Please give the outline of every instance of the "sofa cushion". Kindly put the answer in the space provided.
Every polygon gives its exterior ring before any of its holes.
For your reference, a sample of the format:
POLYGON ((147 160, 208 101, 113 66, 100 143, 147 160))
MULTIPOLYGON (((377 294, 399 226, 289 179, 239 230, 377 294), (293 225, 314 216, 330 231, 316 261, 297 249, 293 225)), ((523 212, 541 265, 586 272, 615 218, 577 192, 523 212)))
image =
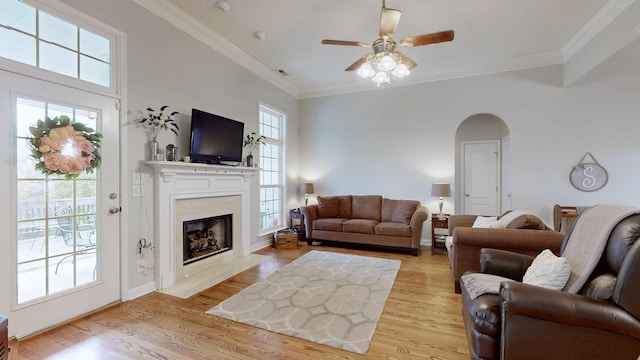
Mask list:
POLYGON ((409 237, 411 236, 411 229, 410 225, 393 222, 380 222, 375 228, 375 234, 378 235, 396 236, 409 237))
POLYGON ((349 219, 343 218, 321 218, 314 220, 312 225, 314 230, 336 231, 339 232, 343 230, 343 223, 349 219))
POLYGON ((378 224, 378 220, 364 219, 350 219, 345 221, 342 225, 342 231, 345 232, 356 233, 371 234, 375 234, 375 228, 378 224))
POLYGON ((348 195, 344 196, 337 196, 339 201, 338 206, 338 217, 343 218, 351 218, 352 201, 352 197, 351 195, 348 195))
POLYGON ((381 220, 381 216, 382 196, 369 195, 365 196, 352 196, 351 219, 366 219, 379 221, 381 220))
POLYGON ((394 211, 392 217, 391 221, 396 223, 409 224, 413 215, 417 208, 421 204, 417 201, 409 200, 398 200, 394 211))
POLYGON ((339 213, 339 201, 338 197, 325 197, 317 196, 318 206, 318 217, 323 218, 337 218, 339 213))
POLYGON ((391 222, 393 214, 399 200, 396 200, 384 198, 382 200, 381 217, 381 221, 384 222, 391 222))

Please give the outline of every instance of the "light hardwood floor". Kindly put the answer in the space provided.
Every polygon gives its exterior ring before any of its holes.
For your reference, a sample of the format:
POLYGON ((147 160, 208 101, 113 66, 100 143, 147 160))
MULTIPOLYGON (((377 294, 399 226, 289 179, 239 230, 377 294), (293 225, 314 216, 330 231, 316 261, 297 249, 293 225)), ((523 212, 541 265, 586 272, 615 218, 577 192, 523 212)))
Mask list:
POLYGON ((452 360, 469 358, 462 320, 460 296, 454 293, 451 275, 446 255, 431 255, 428 248, 423 248, 420 256, 319 246, 304 246, 288 249, 263 249, 256 253, 274 256, 268 260, 188 299, 182 299, 155 292, 92 314, 44 333, 19 341, 10 341, 9 360, 38 359, 178 359, 443 359, 452 360), (203 314, 210 308, 312 249, 403 260, 401 267, 366 355, 360 355, 203 314))

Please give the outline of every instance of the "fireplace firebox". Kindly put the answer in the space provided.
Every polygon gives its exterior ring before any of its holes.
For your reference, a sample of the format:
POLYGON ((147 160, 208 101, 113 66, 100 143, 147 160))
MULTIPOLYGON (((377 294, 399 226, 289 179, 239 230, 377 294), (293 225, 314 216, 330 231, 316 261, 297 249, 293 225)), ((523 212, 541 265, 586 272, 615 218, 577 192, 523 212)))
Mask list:
POLYGON ((191 264, 195 262, 224 252, 232 249, 233 245, 232 228, 232 214, 225 214, 226 215, 191 220, 183 222, 183 265, 191 264))

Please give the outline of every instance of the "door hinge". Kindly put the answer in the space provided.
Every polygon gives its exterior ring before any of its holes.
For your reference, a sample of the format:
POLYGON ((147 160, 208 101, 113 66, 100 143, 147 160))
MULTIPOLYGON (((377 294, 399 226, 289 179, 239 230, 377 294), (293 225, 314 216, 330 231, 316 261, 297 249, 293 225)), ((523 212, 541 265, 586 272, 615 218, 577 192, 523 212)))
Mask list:
POLYGON ((115 103, 115 108, 116 110, 120 110, 121 108, 120 102, 118 101, 116 102, 115 103))

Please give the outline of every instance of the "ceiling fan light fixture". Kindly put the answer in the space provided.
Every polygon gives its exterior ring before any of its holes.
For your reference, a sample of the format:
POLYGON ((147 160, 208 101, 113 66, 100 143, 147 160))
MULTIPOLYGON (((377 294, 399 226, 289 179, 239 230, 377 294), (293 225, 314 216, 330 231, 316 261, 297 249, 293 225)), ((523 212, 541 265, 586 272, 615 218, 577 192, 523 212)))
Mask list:
POLYGON ((410 71, 405 64, 401 63, 396 66, 396 67, 392 72, 391 74, 395 76, 395 77, 402 78, 406 76, 410 75, 411 72, 410 71))
POLYGON ((396 66, 397 65, 393 58, 388 54, 381 57, 377 65, 377 69, 383 71, 389 71, 393 70, 396 66))
POLYGON ((359 68, 357 72, 358 75, 364 78, 370 78, 374 76, 375 75, 375 71, 369 62, 364 62, 359 68))
POLYGON ((390 79, 388 73, 384 71, 378 71, 372 79, 376 83, 378 87, 379 86, 383 83, 390 83, 390 79))

